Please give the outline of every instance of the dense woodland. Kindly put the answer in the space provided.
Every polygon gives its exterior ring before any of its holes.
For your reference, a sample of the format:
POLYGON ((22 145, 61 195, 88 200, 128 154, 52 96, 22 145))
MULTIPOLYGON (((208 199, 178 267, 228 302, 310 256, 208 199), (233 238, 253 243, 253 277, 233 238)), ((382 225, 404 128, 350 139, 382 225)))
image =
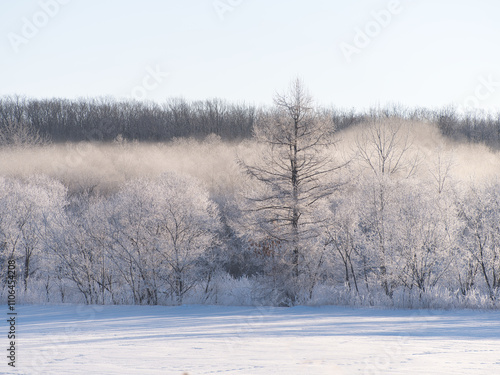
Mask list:
POLYGON ((200 303, 293 305, 330 303, 408 307, 497 307, 500 294, 500 182, 497 178, 500 138, 500 117, 476 113, 460 115, 451 109, 439 110, 378 109, 362 113, 316 107, 301 83, 296 81, 284 93, 276 95, 273 107, 261 108, 215 100, 191 102, 175 98, 162 104, 101 100, 41 100, 7 96, 0 100, 0 259, 3 284, 2 298, 6 299, 6 263, 16 259, 18 293, 25 302, 76 302, 107 304, 167 304, 200 303), (72 186, 72 176, 87 174, 86 160, 96 155, 116 168, 123 168, 123 177, 99 189, 99 180, 72 186), (45 151, 55 159, 71 160, 62 169, 25 168, 23 163, 35 165, 45 151), (154 170, 130 161, 144 153, 158 162, 154 170), (87 154, 74 162, 74 144, 87 144, 87 154))
MULTIPOLYGON (((8 96, 0 98, 0 128, 5 129, 20 123, 25 124, 44 138, 53 142, 112 141, 118 137, 130 141, 146 141, 150 142, 167 141, 181 137, 191 137, 202 139, 211 134, 219 136, 224 140, 238 140, 251 138, 254 125, 259 112, 269 110, 242 103, 236 104, 219 99, 213 99, 202 101, 188 101, 181 98, 172 98, 163 103, 132 101, 118 101, 111 98, 69 100, 65 99, 34 99, 18 96, 8 96)), ((431 122, 436 124, 443 135, 452 139, 470 142, 480 142, 496 149, 500 147, 500 112, 495 114, 472 111, 468 113, 460 113, 453 107, 431 110, 423 108, 411 109, 397 105, 388 108, 359 111, 352 109, 321 108, 332 118, 336 132, 376 116, 393 117, 409 120, 431 122)))

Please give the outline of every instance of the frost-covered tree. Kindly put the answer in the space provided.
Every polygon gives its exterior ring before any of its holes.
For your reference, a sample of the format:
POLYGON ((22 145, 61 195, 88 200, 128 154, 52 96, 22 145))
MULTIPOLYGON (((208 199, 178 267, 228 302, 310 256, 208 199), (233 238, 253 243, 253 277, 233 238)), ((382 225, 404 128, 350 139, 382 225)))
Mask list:
POLYGON ((396 283, 411 290, 415 287, 421 292, 425 292, 436 286, 449 270, 453 257, 455 234, 455 229, 454 221, 450 221, 439 202, 439 197, 435 190, 427 184, 417 184, 413 181, 408 181, 407 185, 400 196, 393 233, 395 248, 391 253, 391 272, 396 279, 396 283))
POLYGON ((71 198, 70 205, 63 216, 56 218, 51 224, 52 231, 49 236, 50 245, 56 264, 53 268, 53 278, 60 290, 62 300, 66 294, 64 286, 61 282, 65 279, 80 292, 86 303, 91 304, 99 303, 106 304, 109 298, 114 302, 113 287, 113 270, 110 270, 111 262, 107 261, 107 252, 112 251, 109 230, 107 223, 107 213, 104 208, 104 199, 97 197, 92 197, 84 194, 71 198))
MULTIPOLYGON (((341 167, 333 161, 330 150, 333 143, 334 125, 330 117, 314 108, 313 101, 300 80, 295 80, 285 93, 276 95, 274 99, 274 108, 259 117, 254 127, 254 138, 264 149, 258 161, 251 163, 242 162, 244 169, 253 180, 257 182, 253 192, 248 193, 247 219, 250 223, 250 229, 253 242, 257 243, 271 241, 279 243, 274 254, 282 276, 289 286, 285 293, 287 298, 293 302, 298 294, 300 276, 305 273, 305 260, 314 249, 314 245, 308 246, 308 242, 316 240, 324 217, 314 215, 315 210, 321 206, 323 200, 335 190, 336 186, 329 178, 331 173, 341 167)), ((287 287, 281 282, 281 287, 287 287)))
POLYGON ((380 282, 386 294, 391 297, 394 285, 394 275, 390 275, 389 264, 392 253, 396 246, 394 242, 394 229, 396 217, 392 211, 398 209, 399 181, 410 177, 415 173, 418 162, 418 154, 414 153, 411 136, 409 132, 408 124, 396 118, 384 118, 374 117, 371 121, 364 125, 361 130, 362 131, 355 143, 358 161, 366 171, 363 183, 363 194, 366 198, 366 204, 363 208, 363 220, 361 224, 366 238, 368 252, 372 262, 377 262, 380 282))
MULTIPOLYGON (((477 273, 482 276, 483 282, 489 296, 493 300, 497 298, 500 285, 500 195, 500 187, 497 181, 481 187, 473 186, 466 190, 457 201, 458 215, 461 221, 461 233, 460 254, 462 258, 460 262, 462 266, 459 276, 463 281, 477 273)), ((469 283, 469 288, 475 283, 473 278, 469 283)))
POLYGON ((18 260, 20 272, 24 286, 24 291, 28 290, 30 278, 47 266, 46 259, 46 244, 45 239, 47 226, 57 217, 62 214, 66 201, 66 188, 60 183, 43 176, 33 176, 24 181, 9 179, 1 179, 0 214, 0 221, 2 238, 2 259, 13 258, 18 260))
POLYGON ((174 298, 176 303, 181 304, 186 293, 196 286, 200 279, 196 270, 198 262, 208 249, 215 244, 217 232, 220 228, 220 220, 214 203, 210 201, 207 191, 195 179, 170 173, 154 179, 140 179, 128 182, 110 202, 113 212, 111 219, 113 224, 116 253, 113 260, 131 289, 136 303, 158 303, 159 295, 162 291, 174 298))
MULTIPOLYGON (((336 269, 336 264, 341 264, 341 271, 343 275, 343 280, 349 290, 355 290, 358 294, 360 288, 358 278, 359 272, 358 268, 361 258, 359 235, 359 227, 358 202, 355 191, 350 190, 340 198, 333 199, 330 205, 331 211, 329 223, 326 230, 325 244, 330 253, 330 257, 333 258, 331 268, 336 269)), ((365 270, 365 275, 368 271, 369 270, 365 270)))

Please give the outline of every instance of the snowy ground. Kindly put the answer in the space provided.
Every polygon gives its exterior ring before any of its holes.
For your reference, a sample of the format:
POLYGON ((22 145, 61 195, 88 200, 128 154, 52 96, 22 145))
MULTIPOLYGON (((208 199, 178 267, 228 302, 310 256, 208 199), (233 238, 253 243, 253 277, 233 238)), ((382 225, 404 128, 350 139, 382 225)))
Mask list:
MULTIPOLYGON (((39 374, 167 374, 181 375, 186 371, 189 375, 206 374, 305 374, 500 374, 500 312, 456 311, 414 311, 342 308, 338 307, 296 307, 292 308, 195 306, 170 307, 150 306, 65 306, 18 306, 17 339, 17 372, 9 371, 5 355, 0 366, 0 373, 39 374)), ((7 346, 6 333, 2 345, 7 346)))

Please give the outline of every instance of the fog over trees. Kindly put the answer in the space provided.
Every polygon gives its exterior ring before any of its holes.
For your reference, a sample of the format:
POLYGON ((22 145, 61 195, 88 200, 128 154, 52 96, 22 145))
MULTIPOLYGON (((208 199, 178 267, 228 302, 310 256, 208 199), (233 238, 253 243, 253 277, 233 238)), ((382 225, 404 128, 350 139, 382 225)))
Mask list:
POLYGON ((360 112, 318 107, 301 81, 294 81, 288 89, 275 95, 273 106, 262 108, 220 100, 190 101, 172 98, 164 103, 119 102, 112 99, 32 99, 15 96, 0 98, 0 228, 1 298, 6 298, 6 266, 8 259, 16 259, 19 298, 26 302, 81 302, 91 304, 172 304, 197 303, 294 305, 327 303, 411 307, 499 307, 500 290, 500 154, 500 115, 474 113, 460 114, 451 109, 436 110, 393 108, 360 112))

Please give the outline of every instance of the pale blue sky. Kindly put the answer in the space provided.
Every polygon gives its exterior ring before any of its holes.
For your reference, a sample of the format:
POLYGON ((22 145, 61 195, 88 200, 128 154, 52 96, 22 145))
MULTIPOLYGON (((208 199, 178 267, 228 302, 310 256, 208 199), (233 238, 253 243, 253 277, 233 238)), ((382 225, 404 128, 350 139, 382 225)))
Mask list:
POLYGON ((438 107, 452 103, 500 110, 500 2, 493 0, 336 0, 286 0, 44 0, 38 1, 0 0, 0 95, 21 94, 36 97, 62 97, 113 96, 119 98, 143 96, 147 99, 159 101, 172 96, 190 99, 221 98, 258 104, 270 104, 275 91, 285 88, 293 77, 301 76, 319 103, 358 108, 396 103, 412 106, 438 107), (372 32, 366 45, 355 44, 357 30, 372 32), (358 49, 348 60, 341 48, 348 45, 358 49), (373 12, 388 12, 393 9, 390 20, 377 19, 373 12), (225 4, 228 10, 220 17, 215 6, 225 4), (35 24, 36 34, 26 26, 26 21, 35 24), (66 4, 48 8, 42 4, 55 4, 66 4))

